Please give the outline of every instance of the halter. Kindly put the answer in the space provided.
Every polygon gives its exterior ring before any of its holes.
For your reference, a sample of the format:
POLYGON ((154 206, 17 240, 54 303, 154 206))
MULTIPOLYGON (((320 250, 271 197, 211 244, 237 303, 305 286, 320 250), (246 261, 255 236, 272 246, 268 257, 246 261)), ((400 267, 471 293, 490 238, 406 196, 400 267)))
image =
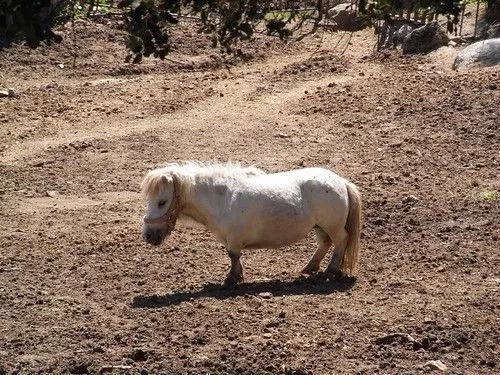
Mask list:
POLYGON ((179 214, 182 210, 180 195, 179 181, 177 177, 173 175, 173 196, 172 201, 166 213, 160 217, 154 218, 148 218, 144 217, 142 221, 146 224, 161 224, 166 223, 167 231, 166 235, 169 235, 174 228, 179 214))

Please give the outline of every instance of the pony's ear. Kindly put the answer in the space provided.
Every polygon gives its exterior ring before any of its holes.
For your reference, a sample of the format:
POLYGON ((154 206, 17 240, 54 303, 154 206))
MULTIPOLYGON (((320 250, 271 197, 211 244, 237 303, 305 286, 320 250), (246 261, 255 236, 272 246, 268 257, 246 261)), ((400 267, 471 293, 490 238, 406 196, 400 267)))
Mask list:
POLYGON ((181 183, 179 179, 179 177, 174 174, 172 174, 172 178, 174 189, 174 194, 178 195, 180 192, 181 183))
POLYGON ((161 190, 162 189, 169 187, 167 186, 172 186, 174 190, 174 192, 178 193, 179 192, 180 184, 179 178, 174 174, 164 174, 160 176, 159 182, 158 184, 161 190))
POLYGON ((173 182, 172 177, 168 176, 164 174, 162 175, 161 175, 159 183, 160 182, 163 186, 167 186, 167 185, 172 183, 173 182))
POLYGON ((141 183, 141 187, 142 193, 145 198, 152 197, 156 196, 159 193, 170 186, 176 187, 176 183, 174 179, 178 178, 168 173, 159 175, 156 171, 153 171, 148 173, 141 183))

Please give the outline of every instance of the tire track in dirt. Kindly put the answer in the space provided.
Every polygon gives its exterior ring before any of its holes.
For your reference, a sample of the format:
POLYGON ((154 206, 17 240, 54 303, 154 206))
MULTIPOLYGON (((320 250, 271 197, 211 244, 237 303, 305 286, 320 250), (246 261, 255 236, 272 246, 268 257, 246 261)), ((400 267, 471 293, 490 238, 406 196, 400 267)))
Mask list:
MULTIPOLYGON (((193 130, 203 129, 209 131, 217 124, 217 131, 237 125, 240 129, 253 127, 264 121, 268 122, 278 118, 282 119, 287 116, 286 110, 294 104, 306 92, 327 84, 331 82, 340 83, 347 83, 359 78, 350 70, 343 74, 327 74, 321 79, 315 78, 295 81, 278 90, 263 92, 267 90, 265 84, 277 72, 293 64, 308 61, 311 57, 311 53, 306 53, 284 61, 281 57, 268 60, 262 63, 245 66, 234 70, 233 76, 206 88, 221 94, 211 96, 186 108, 176 111, 169 115, 151 116, 141 119, 109 123, 104 123, 92 128, 79 128, 71 134, 60 132, 55 136, 15 143, 5 149, 1 157, 0 162, 6 165, 15 165, 27 157, 41 153, 50 148, 81 140, 104 139, 113 140, 130 135, 154 130, 158 135, 162 135, 186 128, 193 130)), ((297 114, 292 115, 297 119, 297 114)))
POLYGON ((140 199, 140 193, 129 191, 115 191, 113 192, 100 193, 93 197, 86 197, 67 195, 62 195, 55 192, 48 192, 53 196, 41 197, 15 197, 11 196, 4 200, 4 209, 16 212, 22 214, 28 214, 32 215, 41 214, 45 214, 51 211, 78 210, 88 209, 89 207, 115 203, 120 203, 132 201, 136 201, 140 199))

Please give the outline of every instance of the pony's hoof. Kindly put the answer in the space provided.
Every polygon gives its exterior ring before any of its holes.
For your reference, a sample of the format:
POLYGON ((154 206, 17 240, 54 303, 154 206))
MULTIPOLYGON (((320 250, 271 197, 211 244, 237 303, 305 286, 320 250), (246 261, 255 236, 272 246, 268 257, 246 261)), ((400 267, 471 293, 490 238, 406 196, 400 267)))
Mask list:
POLYGON ((307 278, 308 282, 309 282, 313 284, 322 284, 326 282, 327 281, 327 277, 326 277, 324 272, 319 272, 312 274, 307 278))
POLYGON ((244 280, 243 276, 241 274, 240 276, 228 275, 225 280, 223 285, 225 286, 223 287, 233 287, 240 283, 242 283, 244 280))
POLYGON ((327 269, 324 273, 324 275, 325 279, 332 280, 338 280, 344 277, 344 273, 341 270, 337 269, 327 269))
POLYGON ((304 267, 301 271, 301 274, 306 275, 313 275, 318 273, 320 267, 312 266, 308 264, 308 265, 304 267))

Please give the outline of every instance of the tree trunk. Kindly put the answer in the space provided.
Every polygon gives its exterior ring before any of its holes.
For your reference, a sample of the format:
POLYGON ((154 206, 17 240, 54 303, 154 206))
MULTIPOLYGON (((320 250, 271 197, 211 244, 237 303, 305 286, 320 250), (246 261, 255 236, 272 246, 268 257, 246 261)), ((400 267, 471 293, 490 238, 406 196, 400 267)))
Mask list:
POLYGON ((498 0, 487 0, 487 12, 486 16, 488 21, 492 23, 500 22, 500 1, 498 0))
POLYGON ((324 11, 323 0, 317 0, 318 17, 318 21, 321 21, 323 19, 324 11))

